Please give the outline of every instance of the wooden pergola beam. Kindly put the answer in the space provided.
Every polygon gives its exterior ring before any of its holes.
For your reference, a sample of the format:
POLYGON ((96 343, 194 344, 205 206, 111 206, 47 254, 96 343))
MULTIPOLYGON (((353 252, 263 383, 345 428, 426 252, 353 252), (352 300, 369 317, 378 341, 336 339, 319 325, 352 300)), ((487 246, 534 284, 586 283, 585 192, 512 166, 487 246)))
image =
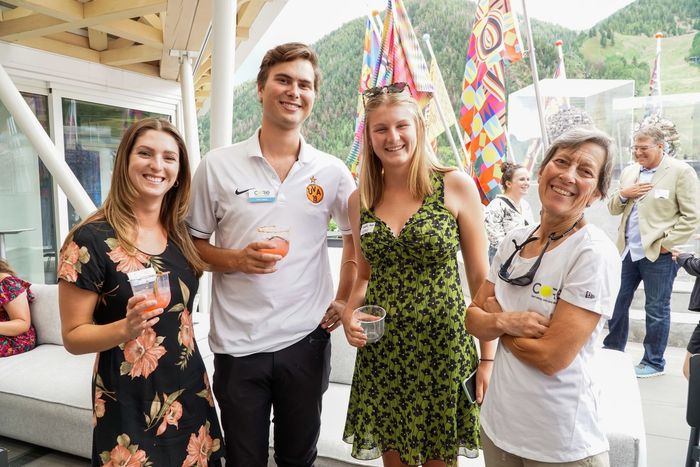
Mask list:
POLYGON ((100 52, 95 51, 85 47, 70 44, 45 37, 37 37, 24 40, 18 41, 19 44, 38 49, 58 54, 65 55, 81 59, 99 63, 100 61, 100 52))
POLYGON ((112 65, 116 66, 155 61, 159 60, 161 56, 161 50, 143 45, 134 45, 134 46, 113 50, 106 50, 100 53, 100 63, 108 65, 112 65))
POLYGON ((88 33, 89 47, 94 50, 99 51, 105 51, 108 47, 108 38, 107 33, 97 30, 93 28, 88 28, 88 33))

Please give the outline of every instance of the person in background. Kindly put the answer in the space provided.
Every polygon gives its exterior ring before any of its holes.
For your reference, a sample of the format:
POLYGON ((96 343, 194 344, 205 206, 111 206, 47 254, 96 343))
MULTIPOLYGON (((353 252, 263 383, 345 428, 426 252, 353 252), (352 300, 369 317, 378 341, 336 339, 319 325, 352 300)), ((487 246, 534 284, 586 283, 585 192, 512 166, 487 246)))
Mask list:
MULTIPOLYGON (((672 259, 689 274, 697 278, 690 296, 688 307, 688 311, 700 311, 700 258, 695 257, 694 253, 684 252, 676 248, 672 248, 672 259)), ((682 370, 685 377, 689 378, 689 360, 692 355, 700 353, 700 322, 693 332, 687 346, 687 352, 683 363, 682 370)))
POLYGON ((221 432, 206 370, 193 333, 192 308, 203 267, 183 221, 189 205, 190 167, 185 143, 176 128, 168 121, 150 118, 134 123, 124 134, 117 150, 109 193, 102 207, 74 228, 66 239, 59 257, 59 304, 64 345, 73 354, 97 353, 93 381, 93 426, 92 465, 219 466, 224 453, 221 432), (161 309, 156 301, 141 294, 133 296, 127 275, 149 267, 160 273, 169 272, 170 302, 161 309))
POLYGON ((455 170, 437 165, 430 156, 424 121, 416 101, 410 94, 405 82, 367 90, 364 97, 366 121, 359 188, 350 196, 349 207, 358 264, 358 275, 343 315, 343 325, 348 342, 358 349, 343 439, 352 445, 352 456, 361 460, 382 457, 385 466, 419 465, 435 467, 456 465, 458 456, 477 457, 479 446, 479 404, 488 385, 495 347, 493 343, 482 343, 480 363, 474 340, 464 328, 465 301, 460 282, 456 254, 461 250, 470 291, 474 295, 484 280, 487 268, 486 241, 478 191, 472 180, 455 170), (352 312, 361 305, 379 305, 386 310, 384 335, 376 342, 367 345, 367 338, 352 312), (476 400, 470 403, 461 383, 476 371, 476 400))
POLYGON ((355 261, 347 215, 347 200, 356 183, 341 160, 316 149, 305 141, 300 130, 312 111, 319 90, 320 76, 317 53, 303 43, 286 43, 269 50, 262 59, 257 79, 257 91, 262 110, 261 127, 246 141, 212 150, 200 163, 193 181, 193 196, 188 225, 200 254, 213 270, 210 343, 214 356, 214 390, 221 412, 227 447, 227 464, 238 467, 268 465, 270 414, 274 411, 274 458, 278 466, 311 466, 315 463, 321 420, 322 397, 329 385, 331 344, 330 333, 340 325, 340 315, 355 276, 355 261), (344 236, 338 290, 334 293, 327 246, 328 222, 333 217, 344 236), (275 244, 256 238, 257 228, 276 225, 290 228, 287 256, 269 251, 275 244), (208 243, 214 233, 216 245, 208 243))
POLYGON ((36 345, 36 332, 31 320, 29 304, 34 298, 30 290, 31 284, 19 278, 5 259, 0 258, 0 357, 6 357, 26 352, 33 349, 36 345))
POLYGON ((626 167, 621 174, 619 189, 612 193, 608 202, 608 209, 612 215, 622 215, 618 233, 617 245, 622 259, 621 285, 612 317, 608 323, 609 331, 603 342, 605 348, 621 351, 625 350, 629 329, 629 309, 635 292, 640 282, 644 282, 646 334, 644 340, 644 355, 639 364, 634 367, 638 378, 654 377, 664 374, 665 362, 664 356, 670 329, 670 306, 672 287, 679 266, 671 259, 672 246, 686 243, 697 227, 700 221, 698 200, 700 196, 697 174, 690 165, 665 154, 664 132, 656 126, 642 126, 635 134, 632 149, 636 162, 626 167))
POLYGON ((498 195, 495 199, 491 201, 484 211, 486 231, 489 243, 488 257, 490 263, 499 245, 507 233, 518 227, 530 225, 534 223, 533 213, 529 204, 524 198, 530 188, 530 175, 528 170, 521 165, 505 161, 501 166, 501 182, 503 193, 498 195))
POLYGON ((610 316, 620 281, 620 262, 613 243, 602 230, 587 222, 584 216, 585 209, 605 195, 609 187, 612 167, 611 139, 597 129, 580 127, 566 132, 554 141, 546 153, 538 174, 538 191, 542 207, 540 225, 521 227, 507 234, 494 257, 487 280, 467 310, 466 329, 480 339, 499 339, 491 383, 481 409, 482 440, 486 467, 542 465, 561 466, 583 465, 597 467, 609 467, 609 444, 599 420, 599 392, 591 374, 589 364, 606 318, 610 316))

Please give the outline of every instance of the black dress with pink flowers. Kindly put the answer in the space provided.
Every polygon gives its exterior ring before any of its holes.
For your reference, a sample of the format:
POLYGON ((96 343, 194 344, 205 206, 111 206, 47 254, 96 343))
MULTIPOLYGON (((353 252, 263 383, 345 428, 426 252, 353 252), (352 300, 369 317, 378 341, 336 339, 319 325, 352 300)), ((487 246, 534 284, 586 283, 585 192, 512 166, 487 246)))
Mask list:
MULTIPOLYGON (((27 291, 27 299, 30 304, 35 299, 30 290, 31 284, 14 276, 10 275, 0 280, 0 322, 10 321, 9 313, 4 309, 7 304, 13 301, 23 293, 27 291)), ((33 349, 36 345, 36 332, 34 326, 30 324, 30 328, 25 332, 15 336, 6 336, 0 335, 0 357, 5 357, 15 355, 26 352, 33 349)))
POLYGON ((94 466, 108 465, 151 466, 196 466, 219 465, 224 452, 222 437, 205 367, 194 338, 191 311, 192 303, 199 282, 178 247, 169 242, 162 254, 151 255, 140 252, 131 255, 121 247, 112 228, 104 222, 95 222, 77 229, 71 243, 61 252, 59 278, 74 283, 80 288, 95 292, 99 295, 94 314, 95 324, 107 324, 124 318, 128 300, 132 294, 126 273, 152 266, 157 271, 169 271, 171 299, 158 323, 135 339, 103 352, 97 356, 93 381, 93 395, 94 401, 92 462, 94 466))

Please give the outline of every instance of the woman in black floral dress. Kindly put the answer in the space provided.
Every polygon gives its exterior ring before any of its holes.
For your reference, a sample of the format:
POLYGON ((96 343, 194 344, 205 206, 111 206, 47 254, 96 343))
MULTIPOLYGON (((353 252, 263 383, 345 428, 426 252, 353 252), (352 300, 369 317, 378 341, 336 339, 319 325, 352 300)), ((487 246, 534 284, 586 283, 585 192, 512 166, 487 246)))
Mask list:
POLYGON ((73 354, 98 352, 93 379, 94 415, 92 462, 93 466, 220 466, 223 449, 220 429, 204 364, 194 339, 191 309, 202 267, 183 222, 188 203, 190 182, 189 160, 184 142, 174 126, 163 120, 147 119, 136 123, 126 131, 117 152, 109 195, 100 209, 71 231, 62 248, 59 269, 59 299, 64 345, 73 354), (169 272, 172 300, 165 307, 146 312, 156 301, 132 295, 127 273, 151 267, 157 272, 169 272))
POLYGON ((476 403, 470 403, 461 386, 462 381, 478 368, 476 399, 480 402, 489 380, 495 344, 490 342, 481 343, 483 361, 479 363, 474 340, 463 326, 466 306, 460 283, 456 254, 461 250, 471 293, 475 294, 487 275, 486 240, 477 188, 466 175, 433 163, 427 144, 424 121, 416 102, 403 84, 371 89, 365 97, 366 126, 359 189, 349 198, 349 213, 357 255, 358 271, 351 295, 343 315, 343 326, 349 343, 358 349, 343 439, 352 444, 352 456, 361 459, 383 458, 384 466, 420 465, 431 467, 456 465, 458 456, 477 457, 479 445, 479 409, 476 403), (352 317, 353 309, 363 304, 382 306, 386 311, 384 337, 369 345, 362 329, 352 317))

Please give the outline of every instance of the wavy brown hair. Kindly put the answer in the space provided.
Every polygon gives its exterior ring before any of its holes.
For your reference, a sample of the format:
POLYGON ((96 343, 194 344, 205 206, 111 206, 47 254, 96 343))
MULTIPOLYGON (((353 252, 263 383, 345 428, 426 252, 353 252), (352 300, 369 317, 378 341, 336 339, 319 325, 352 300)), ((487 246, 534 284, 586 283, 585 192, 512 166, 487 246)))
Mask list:
POLYGON ((16 275, 15 271, 11 268, 8 262, 4 259, 0 258, 0 273, 10 274, 11 275, 16 276, 16 275))
POLYGON ((199 277, 205 268, 195 248, 184 221, 189 207, 191 175, 188 152, 184 141, 176 127, 166 120, 155 118, 148 118, 135 123, 126 130, 117 150, 109 192, 102 206, 95 212, 72 229, 64 243, 62 249, 66 247, 72 240, 75 230, 86 224, 105 220, 114 230, 118 241, 124 249, 131 253, 136 252, 134 226, 138 226, 138 221, 131 207, 139 202, 139 193, 130 180, 128 170, 131 153, 138 138, 150 130, 167 133, 174 138, 179 150, 179 168, 175 185, 166 193, 161 204, 160 221, 167 233, 168 239, 180 248, 188 263, 199 277))
POLYGON ((365 100, 365 116, 364 139, 362 150, 359 185, 361 205, 368 210, 374 207, 381 201, 384 186, 382 163, 371 147, 370 130, 373 113, 382 107, 400 106, 408 109, 413 117, 416 130, 416 147, 410 163, 408 184, 411 195, 417 199, 422 199, 433 192, 431 177, 433 173, 446 173, 456 169, 440 165, 434 156, 426 138, 426 124, 416 101, 408 91, 394 93, 381 93, 365 100))

